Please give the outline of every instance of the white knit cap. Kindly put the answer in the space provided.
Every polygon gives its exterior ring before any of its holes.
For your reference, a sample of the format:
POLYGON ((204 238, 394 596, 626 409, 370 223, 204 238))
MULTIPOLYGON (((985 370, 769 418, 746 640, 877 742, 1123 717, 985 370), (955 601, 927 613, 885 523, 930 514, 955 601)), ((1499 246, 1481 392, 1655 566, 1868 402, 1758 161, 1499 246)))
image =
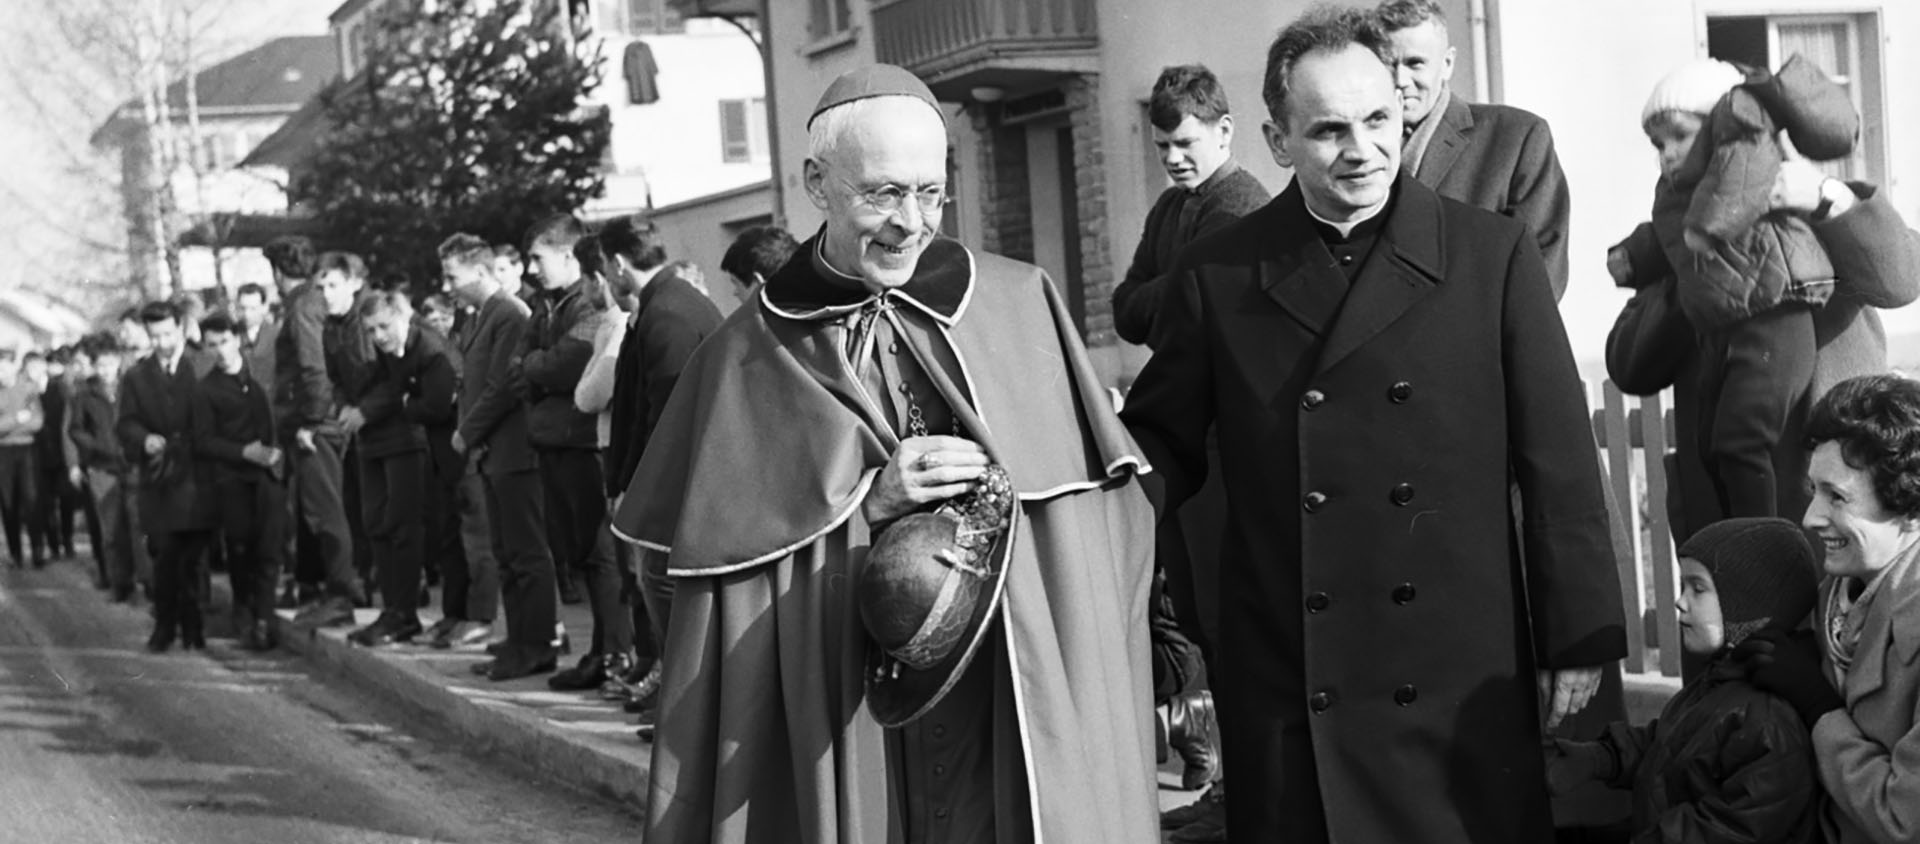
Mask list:
POLYGON ((1643 126, 1656 115, 1668 111, 1681 111, 1701 115, 1709 114, 1720 99, 1736 86, 1745 81, 1745 74, 1729 63, 1713 59, 1698 59, 1685 64, 1671 72, 1656 84, 1643 110, 1641 121, 1643 126))

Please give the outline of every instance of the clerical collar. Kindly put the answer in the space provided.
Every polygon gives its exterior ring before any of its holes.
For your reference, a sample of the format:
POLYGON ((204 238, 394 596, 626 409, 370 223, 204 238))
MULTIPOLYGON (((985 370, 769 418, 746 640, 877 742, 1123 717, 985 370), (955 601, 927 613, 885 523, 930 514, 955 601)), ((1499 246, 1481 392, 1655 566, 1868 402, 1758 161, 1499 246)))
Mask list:
POLYGON ((1388 197, 1376 206, 1363 212, 1358 218, 1347 222, 1336 222, 1329 220, 1315 212, 1311 205, 1303 201, 1303 205, 1321 233, 1323 239, 1332 242, 1346 242, 1356 238, 1376 234, 1384 224, 1387 216, 1385 212, 1393 201, 1395 190, 1390 188, 1388 197))
POLYGON ((760 296, 764 307, 773 314, 794 320, 817 320, 841 317, 881 299, 906 303, 949 327, 959 320, 971 298, 975 272, 973 256, 961 243, 944 237, 936 237, 921 254, 912 278, 905 285, 877 292, 869 291, 861 280, 827 264, 822 250, 824 227, 761 287, 760 296))

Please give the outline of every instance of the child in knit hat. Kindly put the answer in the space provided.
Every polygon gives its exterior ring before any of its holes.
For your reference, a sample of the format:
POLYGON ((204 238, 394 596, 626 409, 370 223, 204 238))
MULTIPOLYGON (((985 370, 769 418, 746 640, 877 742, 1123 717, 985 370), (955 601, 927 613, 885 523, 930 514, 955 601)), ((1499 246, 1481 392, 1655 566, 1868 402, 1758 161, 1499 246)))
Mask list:
MULTIPOLYGON (((1674 295, 1701 347, 1699 427, 1705 447, 1704 462, 1724 516, 1774 516, 1782 485, 1799 483, 1797 470, 1782 478, 1774 462, 1787 420, 1812 389, 1817 351, 1814 314, 1833 294, 1833 267, 1806 218, 1771 208, 1771 190, 1786 155, 1768 106, 1777 79, 1755 72, 1768 83, 1748 83, 1749 73, 1724 62, 1708 59, 1687 63, 1659 81, 1642 111, 1642 126, 1658 154, 1660 171, 1651 218, 1609 253, 1608 266, 1620 286, 1638 289, 1672 280, 1674 295)), ((1816 72, 1792 78, 1801 89, 1832 84, 1816 72)))
POLYGON ((1819 840, 1816 808, 1819 789, 1808 731, 1791 705, 1754 687, 1734 672, 1714 671, 1740 642, 1764 629, 1790 630, 1798 626, 1815 605, 1817 565, 1805 533, 1795 524, 1775 517, 1724 520, 1704 528, 1679 548, 1681 589, 1676 599, 1683 647, 1692 655, 1708 657, 1708 666, 1691 677, 1654 722, 1638 727, 1616 722, 1594 743, 1555 739, 1548 751, 1548 786, 1559 795, 1594 779, 1633 792, 1632 839, 1671 842, 1749 842, 1753 844, 1812 844, 1819 840))

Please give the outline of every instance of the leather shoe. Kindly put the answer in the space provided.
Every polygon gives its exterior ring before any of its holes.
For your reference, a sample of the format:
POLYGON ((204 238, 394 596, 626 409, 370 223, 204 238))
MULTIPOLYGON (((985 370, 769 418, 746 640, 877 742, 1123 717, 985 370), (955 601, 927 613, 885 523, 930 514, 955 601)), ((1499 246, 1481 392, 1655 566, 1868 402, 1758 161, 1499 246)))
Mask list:
POLYGON ((243 632, 242 647, 250 651, 266 651, 271 650, 277 646, 277 637, 270 622, 265 620, 258 620, 243 632))
POLYGON ((1196 790, 1204 787, 1216 777, 1219 771, 1219 756, 1213 745, 1214 708, 1210 692, 1205 690, 1177 695, 1157 708, 1157 714, 1164 724, 1167 743, 1185 762, 1181 786, 1186 790, 1196 790))
POLYGON ((1193 803, 1165 811, 1161 815, 1161 828, 1169 830, 1180 830, 1209 816, 1216 814, 1224 821, 1225 790, 1223 782, 1218 782, 1193 803))
POLYGON ((661 666, 657 660, 645 676, 632 686, 632 695, 623 706, 623 711, 636 714, 645 712, 652 709, 657 705, 661 683, 661 666))
POLYGON ((329 627, 350 624, 354 622, 354 608, 351 598, 335 596, 323 599, 299 613, 294 620, 296 624, 315 627, 329 627))
POLYGON ((347 638, 349 642, 364 647, 374 647, 409 642, 420 633, 422 629, 417 617, 410 614, 403 616, 397 613, 383 614, 372 623, 349 634, 347 638))
POLYGON ((581 658, 575 666, 559 672, 548 678, 548 686, 555 691, 580 691, 596 689, 606 680, 606 660, 600 653, 590 652, 581 658))
POLYGON ((460 618, 444 617, 424 629, 420 637, 425 639, 428 646, 438 649, 443 649, 447 647, 443 642, 461 622, 460 618))
POLYGON ((468 649, 486 642, 493 635, 493 627, 490 622, 472 621, 461 621, 445 635, 444 640, 437 639, 430 645, 437 649, 468 649))
POLYGON ((495 659, 486 676, 490 680, 496 682, 507 681, 553 671, 556 666, 556 657, 549 653, 541 657, 506 655, 495 659))
POLYGON ((147 640, 146 649, 153 653, 164 653, 170 649, 174 642, 174 635, 170 632, 155 631, 147 640))

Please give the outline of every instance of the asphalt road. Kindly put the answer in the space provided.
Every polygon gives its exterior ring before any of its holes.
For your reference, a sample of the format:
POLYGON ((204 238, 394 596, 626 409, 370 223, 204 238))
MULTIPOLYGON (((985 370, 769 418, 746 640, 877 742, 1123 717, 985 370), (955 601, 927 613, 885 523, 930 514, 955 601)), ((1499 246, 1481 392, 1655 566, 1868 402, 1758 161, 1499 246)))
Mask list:
POLYGON ((401 710, 332 685, 289 655, 240 652, 212 623, 208 652, 150 655, 142 649, 149 623, 145 611, 109 604, 84 581, 77 562, 62 562, 45 571, 0 570, 0 844, 65 844, 383 842, 637 842, 642 824, 632 809, 536 781, 512 761, 463 752, 448 734, 437 735, 431 724, 410 723, 401 710))

